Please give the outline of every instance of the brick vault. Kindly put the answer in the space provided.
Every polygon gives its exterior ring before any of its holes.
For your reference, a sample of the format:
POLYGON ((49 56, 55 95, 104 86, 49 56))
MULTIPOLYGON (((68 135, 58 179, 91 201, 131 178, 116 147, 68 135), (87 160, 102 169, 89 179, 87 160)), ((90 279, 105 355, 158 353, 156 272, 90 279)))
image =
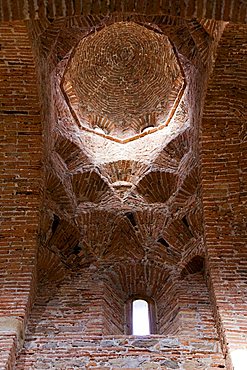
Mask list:
POLYGON ((247 5, 245 1, 178 1, 170 2, 94 1, 35 2, 29 1, 3 1, 0 5, 1 150, 0 315, 0 369, 154 369, 207 370, 219 368, 244 370, 247 359, 247 345, 246 156, 246 95, 247 5), (132 335, 131 304, 134 298, 146 299, 150 307, 151 334, 146 336, 132 335))

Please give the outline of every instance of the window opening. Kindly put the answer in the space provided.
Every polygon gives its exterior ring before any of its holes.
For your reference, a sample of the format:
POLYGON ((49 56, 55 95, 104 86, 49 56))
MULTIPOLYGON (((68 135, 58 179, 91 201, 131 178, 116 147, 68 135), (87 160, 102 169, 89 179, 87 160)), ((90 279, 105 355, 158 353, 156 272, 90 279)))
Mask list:
POLYGON ((146 132, 147 132, 152 129, 155 128, 153 125, 148 126, 144 127, 141 131, 141 133, 146 132))
POLYGON ((81 252, 82 248, 80 244, 78 243, 74 246, 73 251, 73 252, 76 256, 77 255, 81 252))
POLYGON ((52 225, 51 229, 52 227, 52 233, 54 234, 57 229, 58 226, 60 222, 60 218, 56 215, 54 213, 54 216, 52 225))
POLYGON ((186 216, 185 215, 182 219, 183 224, 185 225, 188 231, 191 236, 192 238, 193 236, 193 235, 190 229, 190 227, 186 216))
POLYGON ((106 135, 106 132, 100 127, 96 126, 92 128, 96 131, 94 132, 98 132, 98 133, 106 135))
POLYGON ((170 246, 167 241, 163 238, 159 238, 158 241, 158 242, 164 246, 169 250, 170 248, 170 246))
POLYGON ((135 218, 132 212, 127 212, 125 215, 129 220, 133 227, 136 227, 137 225, 136 220, 135 222, 135 218))
POLYGON ((139 299, 132 301, 132 334, 135 335, 149 335, 150 333, 150 324, 149 309, 149 305, 147 301, 139 299))

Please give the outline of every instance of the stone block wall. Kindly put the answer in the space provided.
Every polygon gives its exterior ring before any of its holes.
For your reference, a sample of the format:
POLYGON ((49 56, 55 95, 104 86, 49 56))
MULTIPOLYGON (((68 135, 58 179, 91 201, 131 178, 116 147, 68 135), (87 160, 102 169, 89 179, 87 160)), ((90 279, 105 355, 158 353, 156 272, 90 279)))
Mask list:
POLYGON ((173 369, 188 370, 212 370, 225 368, 224 361, 218 343, 210 340, 203 340, 185 337, 178 338, 170 336, 149 336, 148 338, 127 336, 108 336, 100 337, 90 336, 82 339, 80 335, 75 334, 73 342, 67 340, 65 334, 59 335, 55 338, 50 338, 48 343, 46 337, 39 337, 35 334, 27 337, 25 348, 17 362, 16 369, 78 369, 93 369, 98 370, 103 369, 112 370, 121 368, 126 370, 129 369, 146 369, 169 370, 173 369))

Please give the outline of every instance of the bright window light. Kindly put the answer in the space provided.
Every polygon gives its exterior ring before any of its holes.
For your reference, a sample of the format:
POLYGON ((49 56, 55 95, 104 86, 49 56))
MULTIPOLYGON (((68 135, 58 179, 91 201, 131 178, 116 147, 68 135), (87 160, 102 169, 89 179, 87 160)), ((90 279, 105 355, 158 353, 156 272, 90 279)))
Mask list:
POLYGON ((247 349, 238 349, 233 351, 232 350, 231 355, 233 367, 234 370, 246 370, 247 368, 247 349))
POLYGON ((132 325, 133 335, 149 335, 150 333, 149 311, 148 305, 148 304, 149 303, 144 300, 137 299, 139 300, 133 300, 132 313, 132 325))

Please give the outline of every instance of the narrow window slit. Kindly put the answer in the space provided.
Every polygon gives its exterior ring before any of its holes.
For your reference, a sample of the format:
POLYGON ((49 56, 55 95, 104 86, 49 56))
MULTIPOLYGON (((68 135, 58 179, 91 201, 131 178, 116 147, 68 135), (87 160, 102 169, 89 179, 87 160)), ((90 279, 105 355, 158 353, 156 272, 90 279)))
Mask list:
POLYGON ((128 219, 134 228, 135 226, 136 228, 137 224, 135 220, 135 218, 132 212, 127 212, 125 215, 128 219))
POLYGON ((132 306, 132 334, 135 335, 150 335, 150 326, 149 307, 148 302, 144 300, 138 299, 133 301, 132 306))
POLYGON ((193 237, 193 235, 191 231, 189 223, 186 216, 185 215, 182 219, 183 224, 185 225, 191 237, 193 237))
POLYGON ((51 229, 52 227, 52 233, 54 234, 57 229, 57 226, 58 228, 60 222, 60 218, 56 215, 54 213, 54 216, 52 225, 51 229))
POLYGON ((163 238, 159 238, 158 241, 158 242, 164 246, 168 249, 170 249, 170 246, 167 241, 163 238))

